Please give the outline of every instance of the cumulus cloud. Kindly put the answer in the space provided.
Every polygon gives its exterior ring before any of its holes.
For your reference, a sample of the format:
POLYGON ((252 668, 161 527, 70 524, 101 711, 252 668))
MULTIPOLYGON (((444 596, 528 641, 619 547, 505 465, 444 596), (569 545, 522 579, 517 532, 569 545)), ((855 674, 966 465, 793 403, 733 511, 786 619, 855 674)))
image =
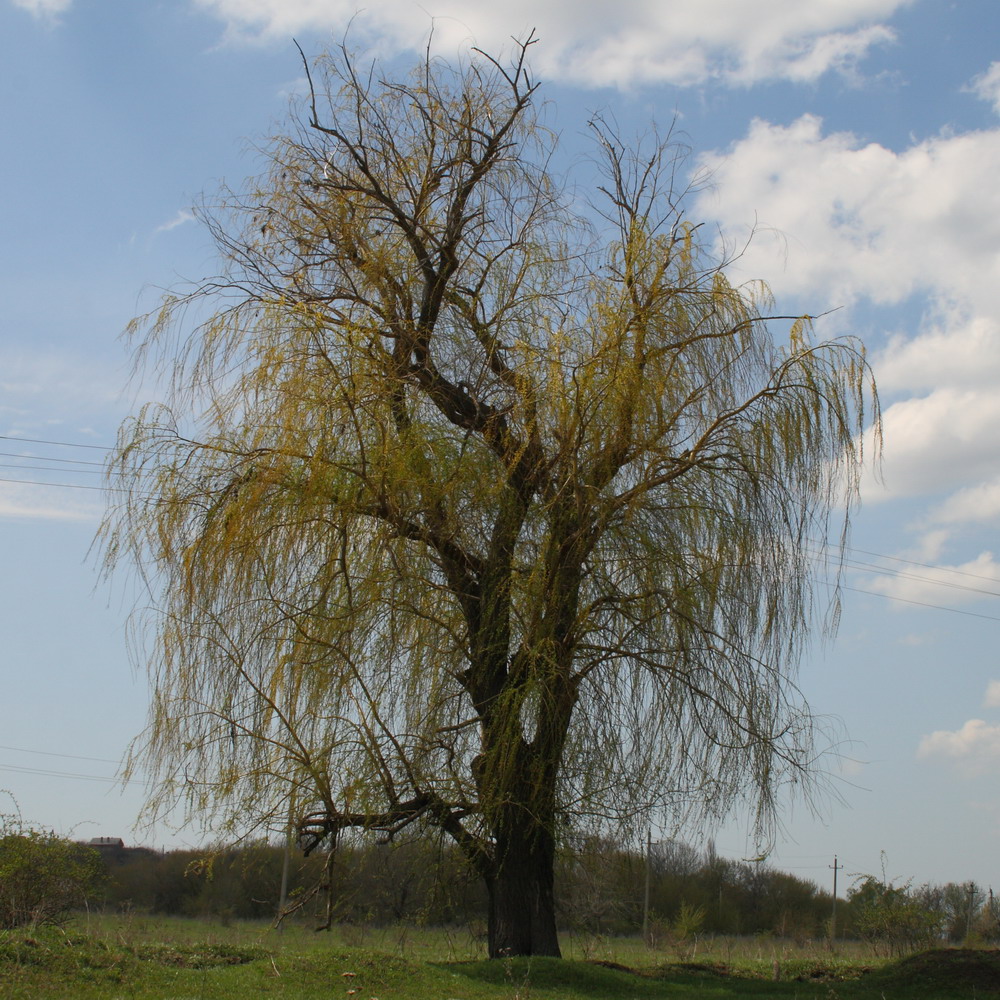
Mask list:
MULTIPOLYGON (((919 743, 917 754, 918 758, 947 758, 958 762, 971 773, 994 769, 1000 760, 1000 725, 990 724, 981 719, 969 719, 958 731, 939 730, 923 737, 919 743)), ((1000 680, 991 680, 987 686, 983 703, 985 708, 1000 708, 1000 680)))
POLYGON ((897 152, 845 132, 823 134, 822 119, 809 114, 786 126, 759 120, 729 150, 705 155, 699 161, 714 183, 698 200, 698 212, 718 218, 728 232, 757 230, 740 263, 748 271, 767 278, 778 293, 819 297, 823 305, 844 306, 863 298, 879 304, 897 304, 918 292, 938 297, 941 307, 957 301, 977 315, 992 315, 1000 304, 1000 189, 995 183, 995 165, 1000 157, 1000 130, 937 136, 897 152))
POLYGON ((899 570, 891 574, 875 576, 865 584, 869 589, 903 601, 930 604, 952 606, 981 599, 985 595, 1000 596, 1000 564, 991 551, 984 551, 972 559, 958 565, 916 566, 899 570))
POLYGON ((1000 523, 1000 476, 996 476, 988 480, 967 488, 957 491, 930 512, 929 519, 931 523, 943 525, 1000 523))
POLYGON ((1000 726, 991 725, 980 719, 970 719, 957 731, 940 730, 922 738, 917 751, 918 757, 923 758, 943 757, 958 760, 968 765, 973 769, 993 768, 1000 759, 1000 726))
MULTIPOLYGON (((716 218, 733 240, 753 230, 754 236, 737 263, 743 275, 766 278, 779 298, 793 297, 815 311, 867 302, 886 306, 917 305, 912 330, 897 330, 872 359, 886 401, 884 486, 868 476, 865 483, 866 500, 877 502, 905 496, 936 496, 955 491, 951 503, 940 506, 939 518, 956 525, 960 517, 983 521, 995 508, 994 490, 979 488, 1000 479, 1000 400, 995 389, 1000 377, 1000 215, 1000 188, 995 183, 995 165, 1000 159, 1000 129, 938 135, 895 151, 847 132, 825 133, 820 119, 809 114, 785 126, 757 120, 731 148, 701 156, 699 164, 712 178, 695 205, 698 218, 716 218)), ((840 329, 850 328, 851 308, 839 316, 840 329)))
POLYGON ((421 50, 433 16, 435 43, 442 52, 472 43, 492 51, 509 46, 511 35, 524 38, 533 27, 542 41, 532 63, 544 76, 586 86, 629 86, 656 81, 690 86, 713 79, 740 86, 778 78, 808 83, 830 71, 850 71, 873 47, 891 42, 895 35, 883 22, 910 0, 764 0, 752 5, 740 0, 624 0, 611 5, 604 0, 548 0, 543 5, 529 0, 510 0, 504 5, 475 3, 470 0, 443 0, 431 5, 405 0, 387 0, 358 16, 354 0, 194 0, 198 5, 224 20, 232 37, 288 36, 307 29, 341 32, 351 23, 355 38, 371 40, 388 52, 421 50))
POLYGON ((904 399, 889 406, 884 413, 884 433, 886 444, 883 491, 870 490, 867 499, 873 502, 908 496, 936 495, 944 489, 967 488, 1000 474, 1000 436, 995 432, 1000 423, 1000 397, 988 388, 967 389, 947 386, 933 392, 904 399))
POLYGON ((887 345, 873 358, 882 391, 934 389, 944 383, 957 388, 992 387, 1000 382, 1000 322, 992 315, 965 316, 958 310, 948 314, 936 316, 919 334, 908 336, 899 332, 890 335, 887 345))
POLYGON ((973 79, 966 89, 993 105, 995 111, 1000 115, 1000 62, 993 61, 987 71, 973 79))

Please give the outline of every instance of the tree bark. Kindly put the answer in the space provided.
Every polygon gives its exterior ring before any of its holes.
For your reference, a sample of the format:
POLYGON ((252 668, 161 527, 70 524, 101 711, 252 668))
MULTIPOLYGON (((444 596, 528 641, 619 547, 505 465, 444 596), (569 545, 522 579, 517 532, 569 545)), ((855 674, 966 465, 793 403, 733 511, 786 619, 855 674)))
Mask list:
POLYGON ((496 859, 495 873, 486 879, 489 899, 488 930, 488 948, 490 958, 537 955, 561 957, 556 926, 554 898, 554 874, 555 842, 551 831, 528 814, 518 810, 495 839, 496 859))

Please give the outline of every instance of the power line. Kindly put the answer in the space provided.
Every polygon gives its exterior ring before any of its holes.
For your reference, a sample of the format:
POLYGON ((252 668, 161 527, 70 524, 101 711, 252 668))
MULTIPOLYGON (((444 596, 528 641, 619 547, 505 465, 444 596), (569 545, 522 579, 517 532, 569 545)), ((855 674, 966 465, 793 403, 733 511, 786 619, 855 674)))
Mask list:
MULTIPOLYGON (((912 580, 935 587, 947 588, 985 596, 1000 597, 1000 592, 966 585, 939 578, 918 575, 871 563, 845 559, 843 565, 848 568, 867 573, 875 573, 894 579, 912 580)), ((940 566, 858 549, 851 550, 882 559, 891 560, 928 569, 937 572, 997 583, 996 578, 967 572, 956 568, 940 566)), ((843 585, 842 589, 857 592, 924 607, 992 620, 1000 620, 998 617, 959 609, 947 606, 923 602, 884 593, 843 585)))
POLYGON ((127 780, 116 777, 84 774, 64 771, 43 769, 12 765, 0 764, 0 771, 45 776, 104 782, 114 784, 127 783, 127 780))
MULTIPOLYGON (((995 578, 949 567, 943 567, 919 561, 861 549, 851 546, 847 552, 858 553, 880 559, 904 563, 941 572, 946 572, 994 583, 998 582, 995 578)), ((110 446, 23 437, 12 435, 0 435, 0 440, 96 450, 107 452, 111 450, 110 446)), ((0 456, 10 457, 41 458, 45 461, 99 466, 103 467, 104 463, 45 456, 28 456, 7 452, 0 452, 0 456)), ((106 487, 92 487, 61 483, 48 483, 0 478, 0 482, 12 482, 30 485, 46 485, 63 488, 78 488, 110 490, 106 487)), ((958 585, 919 577, 903 577, 933 583, 937 585, 957 587, 1000 597, 1000 593, 985 591, 979 591, 974 588, 962 588, 958 585)), ((856 562, 844 563, 852 568, 882 570, 878 565, 856 562)), ((14 466, 0 465, 6 468, 42 468, 34 466, 14 466)), ((814 543, 820 549, 830 548, 827 542, 814 543)), ((902 576, 899 572, 884 568, 885 572, 902 576)))
POLYGON ((0 435, 0 440, 7 440, 20 442, 44 444, 64 447, 81 448, 99 450, 107 452, 111 450, 109 446, 59 441, 44 439, 38 439, 8 435, 0 435))
MULTIPOLYGON (((861 570, 865 572, 875 572, 895 578, 915 581, 930 584, 934 586, 966 591, 987 596, 1000 597, 1000 592, 920 575, 881 567, 876 564, 860 562, 849 561, 844 564, 850 568, 861 570)), ((931 567, 943 572, 952 572, 944 567, 931 567)), ((993 579, 970 574, 964 574, 977 579, 993 579)), ((953 571, 959 573, 963 571, 953 571)))
POLYGON ((913 600, 892 595, 844 585, 842 589, 874 596, 922 607, 945 611, 962 615, 1000 622, 1000 617, 986 614, 962 610, 960 609, 913 600))
MULTIPOLYGON (((98 469, 68 469, 55 466, 34 465, 5 463, 0 463, 0 468, 8 469, 25 470, 50 471, 64 473, 68 472, 80 474, 102 475, 102 470, 98 469)), ((40 460, 50 461, 50 459, 42 459, 40 460)), ((35 456, 24 456, 26 458, 35 456)))
POLYGON ((0 477, 0 482, 28 485, 34 485, 51 487, 56 488, 67 488, 89 490, 105 492, 116 492, 108 487, 91 486, 79 484, 58 483, 39 481, 32 481, 0 477))
POLYGON ((996 583, 996 578, 948 567, 942 567, 914 560, 853 548, 849 550, 882 559, 905 563, 927 569, 942 570, 959 575, 996 583))
POLYGON ((53 462, 66 463, 78 465, 88 465, 103 468, 106 463, 94 461, 78 459, 64 458, 53 456, 28 455, 19 453, 0 451, 0 456, 5 457, 30 458, 43 460, 53 462))
MULTIPOLYGON (((938 579, 923 577, 860 561, 845 560, 844 566, 864 572, 877 572, 894 577, 1000 598, 1000 592, 995 592, 938 579)), ((850 547, 849 552, 855 552, 880 559, 903 563, 950 574, 996 583, 995 578, 949 567, 943 567, 918 561, 850 547)), ((927 608, 1000 622, 1000 617, 895 596, 861 588, 844 586, 843 589, 927 608)), ((0 477, 0 482, 23 485, 32 485, 103 492, 117 492, 112 487, 28 480, 0 477)), ((0 435, 0 440, 107 451, 111 449, 106 446, 4 435, 0 435)), ((79 460, 42 457, 43 460, 77 464, 101 465, 101 463, 79 460)), ((16 466, 0 464, 0 468, 14 468, 37 469, 41 471, 69 471, 38 466, 16 466)), ((17 455, 0 451, 6 457, 35 457, 17 455)), ((825 542, 816 543, 821 550, 829 547, 825 542)), ((74 470, 80 472, 87 472, 92 470, 74 470)))
MULTIPOLYGON (((900 562, 939 572, 944 572, 958 576, 963 576, 996 584, 999 580, 995 577, 972 573, 957 568, 931 564, 861 549, 855 549, 851 547, 847 553, 859 553, 880 559, 900 562)), ((881 567, 876 564, 866 563, 852 560, 846 555, 843 564, 850 568, 858 568, 871 567, 877 571, 892 575, 900 575, 900 571, 887 567, 881 567)), ((815 547, 813 554, 819 554, 822 549, 830 547, 825 543, 821 542, 811 542, 815 547)), ((941 581, 933 580, 929 582, 945 584, 941 581)), ((918 577, 912 577, 916 579, 925 579, 918 577)))
POLYGON ((69 759, 111 763, 117 765, 122 761, 111 759, 60 753, 48 751, 43 751, 11 746, 0 745, 0 750, 4 750, 25 753, 63 758, 69 759))

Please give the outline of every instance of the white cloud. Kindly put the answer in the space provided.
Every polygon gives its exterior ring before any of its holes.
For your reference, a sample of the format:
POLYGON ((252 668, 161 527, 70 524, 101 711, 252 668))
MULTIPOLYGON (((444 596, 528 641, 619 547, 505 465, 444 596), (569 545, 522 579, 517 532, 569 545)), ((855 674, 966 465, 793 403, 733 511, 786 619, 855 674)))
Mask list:
POLYGON ((36 17, 44 19, 52 19, 69 9, 73 0, 12 0, 14 6, 24 9, 36 17))
POLYGON ((988 707, 995 708, 1000 707, 1000 681, 996 680, 991 680, 988 685, 984 701, 984 707, 988 707))
POLYGON ((876 576, 867 582, 866 587, 893 598, 918 603, 951 606, 979 600, 987 594, 1000 596, 1000 563, 990 551, 983 551, 975 558, 959 565, 917 566, 901 568, 893 574, 876 576))
POLYGON ((966 89, 982 99, 992 103, 995 111, 1000 115, 1000 62, 993 61, 987 71, 973 79, 966 89))
POLYGON ((953 494, 930 512, 929 519, 931 523, 949 525, 995 523, 1000 521, 1000 474, 988 480, 958 491, 953 494))
POLYGON ((990 725, 979 719, 971 719, 964 724, 962 728, 956 731, 936 731, 921 739, 917 753, 919 758, 945 757, 959 760, 970 765, 975 769, 993 767, 1000 759, 1000 726, 990 725))
POLYGON ((534 27, 541 41, 533 56, 533 67, 544 76, 586 86, 628 86, 649 82, 668 82, 685 85, 716 79, 740 86, 771 79, 811 81, 831 70, 848 71, 874 47, 892 41, 893 33, 882 22, 911 0, 763 0, 752 5, 742 0, 622 0, 612 5, 604 0, 510 0, 504 5, 447 0, 428 5, 407 0, 388 0, 359 14, 354 0, 194 0, 198 4, 226 22, 230 36, 287 36, 310 29, 342 33, 351 21, 354 38, 374 40, 386 52, 421 50, 433 17, 435 42, 440 52, 473 43, 492 52, 509 47, 511 36, 524 37, 534 27))
POLYGON ((866 499, 873 502, 907 496, 934 495, 946 490, 970 487, 1000 474, 1000 436, 995 432, 1000 423, 1000 396, 987 389, 967 389, 946 387, 924 395, 907 398, 889 406, 883 416, 886 447, 883 472, 885 490, 866 489, 866 499))
POLYGON ((992 315, 966 317, 954 310, 949 314, 939 315, 917 335, 908 337, 898 332, 890 336, 887 345, 875 355, 873 361, 882 391, 931 389, 945 384, 961 388, 992 387, 1000 383, 1000 322, 992 315))
POLYGON ((866 770, 869 762, 847 757, 840 757, 838 763, 839 771, 842 776, 846 778, 857 778, 866 770))
POLYGON ((697 215, 718 218, 729 234, 757 227, 757 234, 740 262, 742 269, 770 281, 776 292, 816 298, 818 307, 850 305, 861 297, 880 304, 898 304, 917 292, 937 298, 940 309, 957 302, 976 316, 1000 313, 1000 186, 995 185, 995 168, 1000 156, 1000 130, 937 136, 897 152, 849 133, 823 134, 821 119, 809 114, 786 126, 755 120, 745 137, 726 151, 704 155, 698 162, 710 171, 714 186, 699 197, 697 215))
MULTIPOLYGON (((995 390, 1000 378, 1000 206, 1000 187, 995 182, 996 163, 1000 161, 1000 129, 935 136, 897 152, 846 132, 824 134, 820 118, 806 115, 787 126, 757 120, 729 150, 700 157, 699 164, 710 172, 713 186, 701 192, 694 210, 698 218, 715 218, 729 235, 757 231, 738 263, 739 274, 767 279, 778 298, 795 297, 813 311, 865 302, 894 306, 918 302, 923 312, 910 331, 896 332, 873 358, 874 371, 886 398, 884 488, 867 476, 864 493, 869 501, 969 490, 1000 477, 1000 397, 995 390)), ((989 501, 986 494, 957 498, 948 515, 952 521, 974 499, 989 501)), ((852 312, 848 308, 830 325, 849 332, 852 312)))
POLYGON ((155 228, 154 233, 161 233, 170 231, 184 224, 195 220, 195 216, 189 209, 180 209, 173 218, 155 228))
MULTIPOLYGON (((24 486, 0 482, 0 519, 69 521, 97 523, 104 513, 105 505, 101 499, 91 501, 78 499, 76 491, 45 486, 24 486)), ((99 497, 100 493, 90 495, 99 497)))

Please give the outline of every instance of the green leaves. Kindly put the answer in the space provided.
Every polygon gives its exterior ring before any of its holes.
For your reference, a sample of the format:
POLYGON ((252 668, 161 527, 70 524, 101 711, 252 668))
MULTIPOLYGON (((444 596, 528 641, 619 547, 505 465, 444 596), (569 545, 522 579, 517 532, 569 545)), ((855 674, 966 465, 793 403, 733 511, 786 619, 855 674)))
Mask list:
POLYGON ((26 827, 17 816, 0 816, 0 928, 9 929, 29 925, 61 924, 68 919, 71 911, 84 905, 97 890, 106 876, 100 857, 95 850, 62 838, 51 832, 26 827))

